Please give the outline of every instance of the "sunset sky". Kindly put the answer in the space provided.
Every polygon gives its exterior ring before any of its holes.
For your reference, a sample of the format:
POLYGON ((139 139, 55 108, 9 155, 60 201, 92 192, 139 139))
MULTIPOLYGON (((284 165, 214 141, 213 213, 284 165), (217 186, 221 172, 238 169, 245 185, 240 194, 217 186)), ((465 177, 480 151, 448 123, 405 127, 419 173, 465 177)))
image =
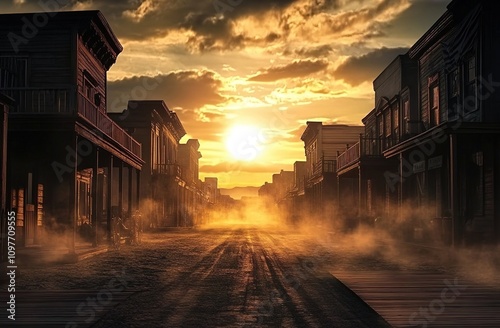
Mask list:
MULTIPOLYGON (((138 0, 121 1, 87 0, 75 1, 59 0, 65 10, 101 10, 125 49, 108 74, 108 111, 122 111, 128 100, 163 99, 169 108, 177 112, 188 134, 182 141, 192 138, 200 139, 200 177, 217 176, 221 187, 246 186, 260 186, 280 169, 293 170, 293 161, 305 159, 301 136, 307 120, 319 120, 330 123, 361 124, 361 120, 374 106, 372 81, 397 54, 404 53, 445 11, 449 1, 431 0, 287 0, 279 1, 257 0, 138 0)), ((0 11, 4 13, 42 11, 41 3, 53 3, 57 0, 14 0, 0 2, 0 11)))

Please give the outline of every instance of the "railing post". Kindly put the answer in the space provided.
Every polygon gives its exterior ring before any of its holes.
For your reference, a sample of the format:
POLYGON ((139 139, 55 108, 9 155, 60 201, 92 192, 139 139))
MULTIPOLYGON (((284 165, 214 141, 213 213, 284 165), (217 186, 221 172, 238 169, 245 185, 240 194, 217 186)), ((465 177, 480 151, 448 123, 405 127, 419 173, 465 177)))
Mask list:
POLYGON ((359 148, 360 154, 359 152, 360 157, 363 155, 365 155, 365 147, 363 143, 364 143, 363 136, 363 134, 359 134, 359 148))
POLYGON ((69 100, 68 98, 69 104, 69 111, 76 115, 78 111, 78 104, 76 101, 76 88, 74 87, 72 87, 69 92, 69 100))

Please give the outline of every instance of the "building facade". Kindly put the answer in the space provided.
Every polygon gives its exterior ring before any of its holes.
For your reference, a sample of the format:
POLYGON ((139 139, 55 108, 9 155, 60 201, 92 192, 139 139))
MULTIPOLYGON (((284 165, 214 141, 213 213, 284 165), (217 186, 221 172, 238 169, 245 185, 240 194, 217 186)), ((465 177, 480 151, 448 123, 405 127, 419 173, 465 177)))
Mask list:
MULTIPOLYGON (((492 242, 500 240, 500 164, 499 157, 500 115, 498 109, 500 98, 498 89, 500 78, 500 66, 496 61, 500 48, 497 42, 500 29, 491 1, 463 1, 455 0, 450 3, 447 11, 409 51, 409 57, 418 63, 418 111, 416 119, 421 124, 417 136, 404 141, 386 152, 386 157, 399 157, 400 167, 399 172, 401 197, 407 205, 427 209, 426 213, 431 220, 436 237, 446 244, 461 245, 478 242, 492 242)), ((423 229, 428 228, 432 232, 429 222, 419 223, 423 229)))
POLYGON ((186 184, 179 159, 179 142, 186 132, 176 113, 170 110, 163 100, 150 100, 138 101, 132 100, 128 102, 127 109, 120 113, 109 113, 109 116, 143 145, 143 158, 145 162, 142 172, 140 185, 142 205, 141 210, 146 227, 153 228, 168 226, 177 226, 180 221, 186 184))
POLYGON ((363 180, 363 171, 370 182, 370 169, 384 176, 385 187, 383 211, 389 224, 402 232, 404 237, 426 242, 457 246, 479 243, 498 243, 500 239, 500 137, 500 91, 500 66, 496 61, 500 52, 498 41, 500 26, 491 1, 454 0, 448 5, 446 13, 403 55, 390 65, 374 83, 377 101, 375 109, 364 120, 366 128, 363 139, 369 139, 373 137, 372 129, 379 135, 380 151, 366 154, 367 146, 360 141, 359 151, 350 149, 340 156, 339 179, 358 169, 359 200, 369 205, 360 204, 359 208, 370 214, 370 189, 376 186, 378 194, 382 192, 381 180, 366 184, 363 180), (363 159, 367 155, 376 155, 381 167, 363 159), (399 69, 401 73, 389 75, 399 69), (372 128, 374 121, 379 128, 372 128))
POLYGON ((0 263, 6 262, 8 253, 7 250, 8 223, 7 188, 7 149, 8 127, 8 119, 9 107, 13 106, 14 104, 13 100, 0 92, 0 138, 1 136, 0 145, 0 205, 0 248, 1 252, 0 259, 0 263))
POLYGON ((418 89, 416 81, 417 75, 417 64, 406 55, 400 55, 374 80, 373 85, 375 93, 375 108, 362 119, 365 128, 358 141, 338 155, 337 172, 340 204, 346 209, 351 208, 350 219, 362 219, 395 215, 401 200, 400 185, 390 186, 385 182, 397 176, 398 168, 398 161, 394 158, 389 159, 384 156, 384 152, 402 141, 415 135, 415 117, 418 107, 417 97, 418 89))
MULTIPOLYGON (((37 36, 26 42, 4 42, 0 44, 0 88, 16 102, 9 113, 8 207, 16 211, 19 242, 25 245, 54 243, 67 245, 72 252, 78 242, 105 243, 111 234, 112 206, 122 207, 125 197, 130 211, 138 206, 138 183, 140 170, 143 163, 141 156, 141 145, 109 118, 106 112, 106 74, 122 50, 121 45, 100 11, 46 13, 51 17, 46 26, 38 30, 37 36), (118 187, 112 183, 114 175, 128 171, 127 177, 120 174, 118 187)), ((1 14, 0 38, 4 40, 20 40, 26 19, 33 22, 37 14, 1 14)))
POLYGON ((202 184, 199 178, 199 160, 202 156, 199 150, 200 144, 197 139, 189 139, 186 143, 179 146, 179 162, 182 168, 182 176, 186 183, 186 187, 183 194, 183 200, 181 211, 181 215, 178 222, 178 226, 189 226, 198 225, 203 222, 203 214, 206 201, 202 184))
POLYGON ((355 144, 364 130, 364 126, 333 125, 323 125, 322 122, 307 122, 307 126, 301 137, 304 145, 306 159, 305 194, 305 212, 312 214, 317 213, 318 208, 322 209, 322 215, 331 216, 338 211, 338 202, 337 170, 337 154, 351 145, 355 144))

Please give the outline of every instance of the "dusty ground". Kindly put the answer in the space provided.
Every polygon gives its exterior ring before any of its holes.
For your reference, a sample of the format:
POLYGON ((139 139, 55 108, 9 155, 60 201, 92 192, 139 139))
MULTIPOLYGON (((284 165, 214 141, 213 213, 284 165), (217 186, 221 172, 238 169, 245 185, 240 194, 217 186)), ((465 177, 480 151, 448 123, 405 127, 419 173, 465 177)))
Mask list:
POLYGON ((324 232, 297 233, 270 226, 259 227, 241 224, 232 226, 215 226, 205 229, 172 230, 147 234, 140 246, 129 246, 74 264, 26 267, 17 281, 18 288, 24 290, 99 290, 116 283, 125 287, 116 289, 113 293, 131 293, 108 311, 87 322, 93 327, 349 327, 389 327, 385 321, 332 275, 335 271, 390 270, 452 270, 446 256, 408 248, 389 242, 383 242, 363 231, 348 237, 342 237, 324 232))

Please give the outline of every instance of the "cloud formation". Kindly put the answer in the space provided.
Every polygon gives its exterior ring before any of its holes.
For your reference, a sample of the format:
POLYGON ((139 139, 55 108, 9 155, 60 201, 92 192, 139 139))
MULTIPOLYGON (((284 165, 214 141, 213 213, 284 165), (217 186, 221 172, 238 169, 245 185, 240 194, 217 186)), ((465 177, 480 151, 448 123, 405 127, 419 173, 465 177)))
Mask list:
MULTIPOLYGON (((300 137, 306 121, 316 118, 335 123, 360 124, 360 120, 373 108, 373 90, 370 83, 397 55, 405 52, 445 10, 448 0, 174 0, 140 0, 118 1, 92 0, 56 0, 66 4, 63 10, 101 10, 124 48, 116 63, 108 73, 108 110, 116 112, 126 108, 128 100, 163 99, 170 109, 176 111, 190 137, 200 139, 202 157, 200 164, 202 173, 235 172, 218 174, 221 184, 225 176, 227 186, 242 183, 257 184, 281 169, 284 165, 266 163, 290 163, 304 158, 300 137), (228 128, 244 124, 253 125, 267 131, 269 139, 261 158, 266 166, 247 163, 240 166, 241 171, 229 170, 231 161, 224 144, 228 128)), ((55 0, 0 1, 0 13, 46 11, 40 4, 55 3, 55 0)))
POLYGON ((329 62, 325 60, 319 60, 308 59, 304 60, 296 60, 289 64, 272 67, 261 70, 261 71, 248 79, 249 81, 266 82, 271 82, 283 79, 299 77, 302 77, 325 70, 328 66, 329 62))
MULTIPOLYGON (((225 51, 239 49, 251 46, 270 46, 278 44, 282 46, 298 41, 308 41, 322 37, 338 37, 355 35, 359 38, 369 35, 380 35, 381 22, 388 22, 396 17, 399 13, 410 5, 409 0, 358 0, 348 3, 343 0, 323 0, 319 1, 301 0, 241 0, 237 1, 215 0, 186 0, 180 1, 166 0, 116 1, 94 0, 69 0, 65 10, 97 9, 102 11, 120 40, 155 40, 177 32, 181 38, 177 43, 186 45, 192 52, 225 51)), ((39 0, 26 0, 16 6, 16 10, 24 9, 31 10, 41 9, 39 0)))
POLYGON ((350 57, 336 69, 334 73, 335 77, 343 80, 353 86, 358 85, 366 81, 371 82, 381 73, 383 69, 395 59, 399 55, 407 52, 409 48, 387 48, 383 47, 383 48, 375 50, 359 57, 350 57))
POLYGON ((108 111, 120 111, 125 108, 129 99, 140 100, 165 99, 166 104, 171 108, 179 108, 192 110, 201 108, 207 105, 218 105, 227 101, 227 97, 222 96, 220 90, 224 84, 216 72, 205 70, 186 70, 184 71, 178 71, 152 77, 146 76, 136 76, 119 80, 108 82, 108 111))

